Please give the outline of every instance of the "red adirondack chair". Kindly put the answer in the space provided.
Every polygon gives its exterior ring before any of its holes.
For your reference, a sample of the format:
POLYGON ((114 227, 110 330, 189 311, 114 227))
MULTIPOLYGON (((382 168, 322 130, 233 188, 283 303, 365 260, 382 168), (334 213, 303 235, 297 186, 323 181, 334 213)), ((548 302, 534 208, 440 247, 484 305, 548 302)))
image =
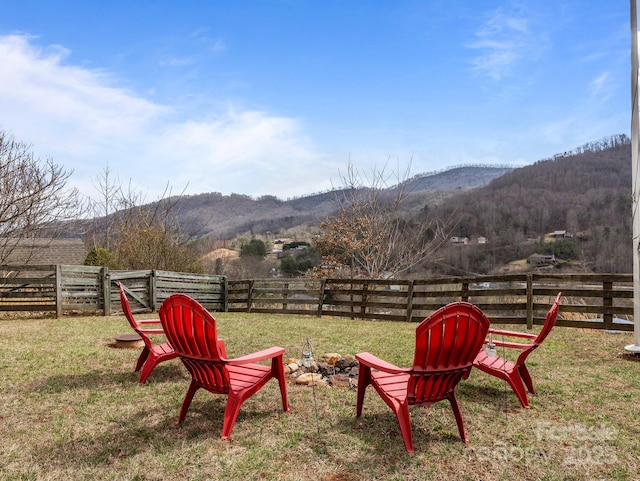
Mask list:
POLYGON ((149 328, 145 326, 160 326, 160 319, 144 320, 136 320, 133 316, 128 298, 123 285, 119 283, 121 306, 125 316, 133 329, 141 338, 145 345, 137 361, 136 365, 135 372, 142 370, 139 380, 139 384, 144 384, 154 369, 159 363, 176 358, 177 356, 170 344, 166 342, 159 343, 154 345, 148 335, 159 334, 164 334, 163 328, 159 327, 149 328))
POLYGON ((227 439, 230 435, 242 404, 273 377, 279 382, 283 411, 289 412, 284 369, 284 348, 274 347, 233 359, 228 359, 224 341, 217 336, 216 320, 205 308, 192 298, 182 294, 173 294, 164 301, 159 311, 160 317, 166 336, 192 377, 191 383, 186 394, 177 423, 183 422, 195 393, 201 387, 212 393, 227 395, 227 399, 221 439, 227 439), (256 363, 265 360, 271 360, 270 366, 256 363))
POLYGON ((523 407, 530 408, 527 392, 536 395, 532 379, 525 363, 527 358, 544 340, 554 326, 557 318, 561 296, 560 291, 547 314, 545 322, 540 332, 536 334, 513 331, 490 329, 489 332, 492 336, 492 341, 495 345, 497 353, 501 352, 503 348, 510 348, 522 350, 515 362, 498 355, 491 357, 483 349, 478 353, 474 363, 477 368, 485 372, 508 382, 523 407), (531 343, 524 343, 504 341, 502 337, 512 337, 531 340, 531 343))
POLYGON ((468 442, 461 413, 455 394, 455 388, 460 380, 468 377, 475 357, 485 338, 490 322, 480 309, 466 302, 455 302, 447 305, 437 310, 424 320, 416 329, 416 339, 413 366, 408 368, 397 367, 365 352, 355 355, 359 362, 359 371, 356 416, 361 417, 365 391, 370 383, 396 415, 407 451, 413 453, 414 449, 409 411, 409 405, 426 406, 447 399, 450 403, 456 419, 460 436, 464 442, 468 442))

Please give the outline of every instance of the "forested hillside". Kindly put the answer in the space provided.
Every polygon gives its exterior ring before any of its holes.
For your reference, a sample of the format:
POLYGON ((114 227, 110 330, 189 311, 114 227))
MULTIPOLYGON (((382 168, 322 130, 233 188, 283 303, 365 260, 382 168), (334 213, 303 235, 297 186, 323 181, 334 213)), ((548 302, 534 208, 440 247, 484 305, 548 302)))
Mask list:
POLYGON ((586 145, 581 148, 529 166, 514 170, 494 180, 487 186, 445 200, 440 207, 441 216, 456 209, 461 217, 453 235, 471 239, 467 246, 447 246, 442 250, 440 270, 456 273, 466 272, 485 273, 493 271, 510 261, 526 257, 535 252, 553 254, 564 260, 574 260, 573 267, 597 272, 631 272, 631 156, 629 139, 623 135, 586 145), (567 231, 567 238, 551 243, 541 241, 544 235, 555 231, 567 231), (476 243, 478 237, 485 237, 488 242, 482 246, 476 243))
MULTIPOLYGON (((268 232, 275 233, 282 233, 288 229, 303 229, 316 226, 337 208, 341 190, 337 190, 285 200, 269 195, 255 199, 249 196, 240 194, 224 195, 217 193, 206 193, 198 195, 181 197, 176 204, 184 230, 198 237, 212 237, 218 239, 231 239, 239 235, 263 235, 268 232)), ((492 180, 512 170, 509 166, 479 166, 457 167, 434 173, 416 175, 407 181, 407 191, 411 193, 411 200, 406 204, 409 209, 420 208, 434 199, 434 192, 439 192, 438 198, 486 185, 492 180)))
POLYGON ((417 175, 410 179, 406 183, 406 191, 413 192, 429 190, 451 191, 458 190, 467 190, 488 185, 492 180, 514 170, 512 166, 506 166, 469 165, 465 166, 452 167, 442 171, 422 174, 417 175))
MULTIPOLYGON (((444 219, 452 215, 459 220, 450 236, 468 240, 459 243, 447 242, 428 260, 414 269, 407 275, 446 274, 485 274, 505 271, 515 261, 520 261, 518 268, 531 269, 537 267, 525 262, 534 253, 554 256, 554 262, 537 268, 590 272, 631 272, 631 175, 630 142, 625 135, 617 135, 518 169, 483 166, 455 168, 443 172, 417 175, 407 181, 407 217, 418 219, 428 208, 431 215, 444 219), (552 239, 547 235, 555 231, 566 231, 566 237, 552 239)), ((270 195, 255 199, 242 195, 202 194, 181 199, 179 205, 185 226, 198 237, 220 240, 243 236, 285 235, 293 230, 310 241, 320 222, 336 209, 339 190, 284 201, 270 195)))
MULTIPOLYGON (((601 272, 618 273, 631 272, 631 142, 625 135, 617 135, 518 169, 501 166, 474 166, 458 167, 435 173, 418 175, 405 180, 404 191, 408 194, 399 213, 405 226, 423 225, 423 219, 438 219, 453 227, 446 235, 449 239, 425 260, 401 274, 406 276, 486 274, 525 269, 561 269, 572 272, 601 272)), ((346 198, 349 191, 340 189, 286 200, 267 195, 256 199, 246 195, 211 193, 160 200, 170 206, 181 231, 197 255, 215 266, 223 261, 213 252, 222 247, 236 252, 251 239, 261 240, 269 253, 276 241, 283 238, 313 246, 322 222, 337 212, 340 197, 346 198)), ((272 255, 269 266, 258 266, 251 272, 244 267, 243 276, 264 275, 282 268, 272 255)), ((393 196, 394 188, 385 188, 379 192, 393 196)), ((89 231, 84 223, 81 228, 74 226, 73 231, 89 231)), ((296 267, 290 274, 300 274, 296 267)))

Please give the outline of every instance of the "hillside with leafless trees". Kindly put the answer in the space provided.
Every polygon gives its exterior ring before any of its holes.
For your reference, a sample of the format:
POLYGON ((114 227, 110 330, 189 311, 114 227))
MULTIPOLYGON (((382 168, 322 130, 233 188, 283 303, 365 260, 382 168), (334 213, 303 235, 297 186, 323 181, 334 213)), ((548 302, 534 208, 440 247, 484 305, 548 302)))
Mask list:
POLYGON ((494 180, 485 187, 446 199, 438 208, 439 216, 455 210, 462 215, 454 230, 455 237, 470 239, 467 245, 447 245, 439 254, 440 265, 432 265, 438 272, 455 273, 489 273, 516 259, 526 258, 535 252, 553 254, 565 261, 572 261, 572 268, 590 272, 624 273, 632 271, 631 256, 631 149, 629 137, 619 135, 597 142, 593 142, 576 149, 510 172, 494 180), (545 241, 545 235, 556 231, 566 231, 566 237, 552 243, 545 241), (479 238, 487 239, 485 245, 474 242, 479 238))

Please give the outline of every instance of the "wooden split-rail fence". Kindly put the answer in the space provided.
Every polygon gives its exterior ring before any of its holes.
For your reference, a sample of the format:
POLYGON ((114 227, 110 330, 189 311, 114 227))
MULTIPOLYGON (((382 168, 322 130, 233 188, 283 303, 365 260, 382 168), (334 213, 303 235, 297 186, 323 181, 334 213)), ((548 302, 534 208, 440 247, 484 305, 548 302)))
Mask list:
POLYGON ((538 273, 467 277, 447 277, 407 280, 340 279, 274 279, 228 280, 224 276, 181 273, 155 270, 119 271, 96 267, 57 265, 43 266, 0 266, 0 311, 52 311, 58 317, 73 313, 121 314, 117 283, 123 283, 130 299, 134 312, 155 311, 169 295, 179 292, 192 296, 210 310, 215 311, 344 317, 354 319, 418 322, 443 305, 456 300, 468 301, 480 307, 494 324, 523 324, 530 328, 543 322, 546 313, 559 290, 563 293, 558 326, 633 331, 633 280, 631 274, 542 274, 538 273))

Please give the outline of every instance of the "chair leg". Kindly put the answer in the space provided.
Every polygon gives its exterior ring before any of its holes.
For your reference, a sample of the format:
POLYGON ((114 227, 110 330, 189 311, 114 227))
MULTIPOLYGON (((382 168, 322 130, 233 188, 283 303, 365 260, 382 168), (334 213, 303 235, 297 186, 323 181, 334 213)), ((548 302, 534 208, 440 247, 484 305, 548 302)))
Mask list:
POLYGON ((515 371, 508 373, 507 380, 521 404, 525 408, 529 408, 528 399, 524 383, 518 371, 514 370, 515 371))
POLYGON ((291 412, 288 403, 288 398, 285 379, 283 359, 281 357, 277 357, 272 360, 272 372, 274 376, 277 380, 279 384, 280 389, 283 408, 284 412, 291 412))
POLYGON ((468 444, 469 442, 464 426, 464 422, 461 413, 457 399, 454 392, 451 392, 448 398, 452 408, 457 424, 459 433, 461 438, 464 443, 468 444))
POLYGON ((143 366, 141 374, 139 381, 139 384, 145 384, 148 378, 158 363, 158 357, 154 355, 150 355, 147 359, 143 366))
POLYGON ((135 372, 138 372, 142 367, 147 359, 150 352, 149 347, 145 346, 140 354, 136 364, 135 372))
POLYGON ((371 380, 371 369, 367 366, 361 363, 360 363, 359 367, 358 378, 357 401, 356 412, 356 416, 360 417, 362 413, 363 404, 366 388, 370 384, 371 380))
POLYGON ((183 422, 186 416, 188 410, 190 406, 192 400, 196 392, 200 387, 194 380, 192 380, 184 399, 177 424, 179 424, 183 422))
POLYGON ((528 370, 525 364, 522 364, 519 368, 520 375, 525 384, 527 388, 528 392, 535 395, 536 393, 534 389, 532 379, 528 370))
POLYGON ((223 440, 228 439, 232 431, 236 421, 241 406, 244 400, 237 394, 229 393, 225 410, 224 417, 222 433, 221 437, 223 440))
POLYGON ((407 402, 396 406, 395 412, 403 438, 406 450, 410 453, 414 453, 414 447, 412 439, 412 430, 409 412, 409 408, 407 402))

